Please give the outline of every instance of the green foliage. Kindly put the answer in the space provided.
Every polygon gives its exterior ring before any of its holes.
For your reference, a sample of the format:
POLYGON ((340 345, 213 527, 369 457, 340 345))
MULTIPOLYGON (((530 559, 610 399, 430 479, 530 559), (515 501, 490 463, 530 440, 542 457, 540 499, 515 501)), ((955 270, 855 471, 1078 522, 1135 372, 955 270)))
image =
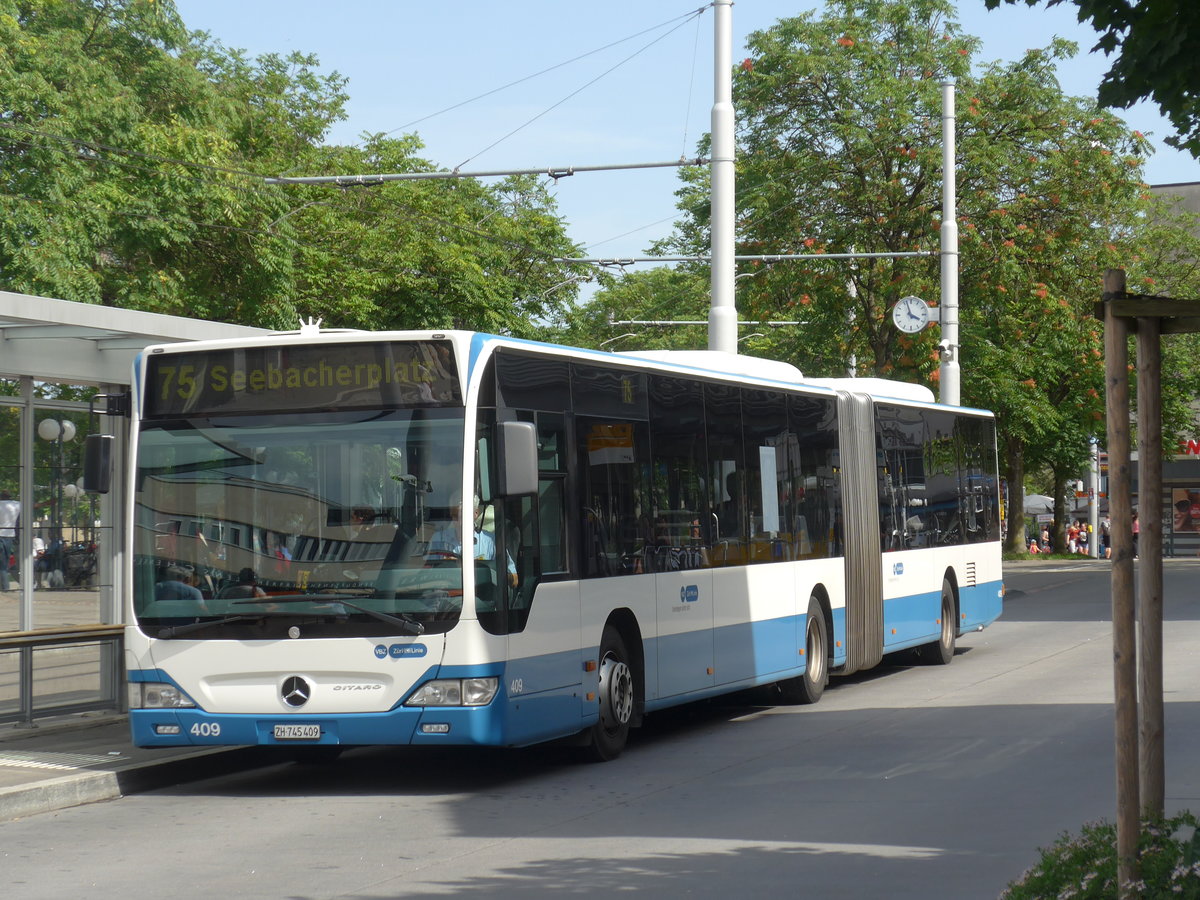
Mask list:
MULTIPOLYGON (((293 226, 305 239, 298 253, 301 273, 296 290, 299 310, 345 326, 371 329, 433 327, 453 327, 536 336, 540 319, 562 315, 573 290, 553 290, 564 282, 574 285, 569 272, 553 257, 578 255, 577 248, 567 239, 553 201, 542 184, 532 177, 512 177, 493 187, 470 180, 401 181, 340 192, 325 186, 292 189, 297 207, 293 226)), ((430 171, 434 166, 414 154, 421 147, 414 138, 374 138, 362 149, 338 148, 331 166, 341 171, 430 171)))
POLYGON ((189 33, 169 0, 0 0, 0 89, 6 100, 0 124, 0 288, 86 302, 276 328, 295 327, 298 315, 320 315, 330 326, 370 328, 459 326, 526 334, 573 294, 549 291, 571 275, 551 259, 575 254, 546 190, 533 179, 511 179, 497 186, 448 180, 353 189, 265 185, 264 175, 433 170, 415 137, 371 138, 356 148, 324 145, 331 126, 345 117, 346 80, 336 73, 323 74, 314 56, 267 54, 251 60, 202 33, 189 33))
POLYGON ((609 325, 610 320, 673 321, 685 320, 707 322, 709 285, 707 273, 697 273, 684 268, 659 267, 626 275, 618 279, 604 277, 601 288, 591 302, 570 311, 563 327, 548 337, 572 345, 597 348, 603 346, 615 350, 654 349, 693 349, 706 345, 707 325, 667 327, 609 325))
MULTIPOLYGON (((1117 897, 1116 826, 1108 823, 1085 825, 1078 836, 1064 835, 1051 847, 1042 851, 1039 862, 1004 891, 1001 900, 1041 900, 1045 898, 1078 898, 1082 900, 1105 900, 1117 897)), ((1161 898, 1200 898, 1200 823, 1194 815, 1185 811, 1169 819, 1143 823, 1138 841, 1138 862, 1139 880, 1132 886, 1137 896, 1146 900, 1161 898)))
MULTIPOLYGON (((1100 37, 1093 50, 1116 57, 1101 83, 1098 94, 1099 103, 1107 107, 1126 108, 1143 99, 1153 99, 1178 133, 1165 139, 1167 143, 1200 158, 1200 100, 1195 89, 1200 77, 1200 8, 1193 0, 1047 0, 1047 6, 1070 2, 1078 6, 1080 22, 1090 20, 1100 37)), ((994 10, 1001 2, 1014 3, 1018 0, 985 0, 987 7, 994 10)), ((1024 0, 1028 6, 1036 5, 1042 0, 1024 0)))
MULTIPOLYGON (((269 318, 272 307, 285 303, 290 288, 291 236, 268 228, 286 209, 286 198, 245 175, 246 168, 270 164, 252 140, 256 131, 292 132, 309 120, 296 114, 295 107, 309 108, 323 123, 320 134, 342 115, 341 78, 314 79, 298 58, 288 78, 271 80, 283 63, 269 58, 246 72, 245 81, 259 86, 260 93, 233 90, 212 80, 228 59, 220 48, 189 36, 169 2, 54 0, 0 3, 0 72, 7 110, 0 136, 0 269, 5 288, 79 301, 242 322, 269 318)), ((288 144, 269 151, 288 152, 288 144)))

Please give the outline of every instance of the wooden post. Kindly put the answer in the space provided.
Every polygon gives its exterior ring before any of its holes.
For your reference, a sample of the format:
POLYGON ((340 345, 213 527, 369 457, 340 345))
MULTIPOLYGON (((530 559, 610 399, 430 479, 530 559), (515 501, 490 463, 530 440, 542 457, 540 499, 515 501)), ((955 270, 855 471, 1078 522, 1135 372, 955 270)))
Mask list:
POLYGON ((1165 799, 1163 668, 1163 568, 1162 481, 1163 457, 1161 382, 1161 318, 1148 316, 1137 318, 1137 406, 1139 461, 1139 513, 1140 531, 1138 547, 1137 586, 1139 638, 1140 782, 1141 814, 1149 819, 1163 816, 1165 799))
POLYGON ((1115 714, 1118 886, 1120 900, 1135 900, 1134 885, 1138 875, 1137 853, 1140 825, 1136 651, 1133 554, 1132 549, 1131 450, 1129 427, 1128 321, 1112 313, 1112 301, 1125 295, 1125 273, 1120 270, 1107 270, 1104 277, 1105 363, 1112 561, 1111 589, 1112 595, 1115 714))

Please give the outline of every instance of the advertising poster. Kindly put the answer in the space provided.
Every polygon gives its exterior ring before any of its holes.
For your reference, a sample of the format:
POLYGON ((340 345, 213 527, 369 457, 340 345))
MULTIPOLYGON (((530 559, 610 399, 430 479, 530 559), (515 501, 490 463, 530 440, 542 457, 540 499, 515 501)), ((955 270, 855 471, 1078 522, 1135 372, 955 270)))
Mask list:
POLYGON ((1174 533, 1187 533, 1200 532, 1200 488, 1190 489, 1174 488, 1172 492, 1173 513, 1172 517, 1174 533))

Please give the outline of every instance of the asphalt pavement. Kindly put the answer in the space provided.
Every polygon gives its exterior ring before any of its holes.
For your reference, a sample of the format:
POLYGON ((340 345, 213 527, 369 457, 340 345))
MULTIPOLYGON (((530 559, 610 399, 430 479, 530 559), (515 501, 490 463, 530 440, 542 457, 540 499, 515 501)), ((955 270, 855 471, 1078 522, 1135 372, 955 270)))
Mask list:
MULTIPOLYGON (((279 762, 279 758, 260 748, 191 748, 141 749, 132 744, 127 716, 116 713, 91 713, 38 721, 33 725, 0 725, 0 821, 44 813, 200 779, 238 765, 251 766, 279 762)), ((1095 566, 1110 567, 1106 561, 1080 560, 1005 563, 1009 571, 1048 571, 1095 566)))

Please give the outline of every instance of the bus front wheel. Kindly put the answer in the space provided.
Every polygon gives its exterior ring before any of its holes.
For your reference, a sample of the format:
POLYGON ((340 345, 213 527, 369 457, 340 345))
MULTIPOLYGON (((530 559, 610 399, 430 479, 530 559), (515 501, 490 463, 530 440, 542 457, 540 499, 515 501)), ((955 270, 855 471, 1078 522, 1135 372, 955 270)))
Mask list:
POLYGON ((599 664, 599 721, 590 729, 590 738, 587 748, 589 757, 597 761, 607 761, 616 758, 623 750, 627 741, 636 698, 634 674, 629 662, 629 657, 622 634, 610 624, 604 630, 600 647, 599 664))
POLYGON ((805 628, 805 670, 802 675, 780 682, 778 686, 782 702, 788 704, 814 704, 821 698, 828 679, 829 640, 827 626, 819 600, 814 596, 809 600, 805 628))

